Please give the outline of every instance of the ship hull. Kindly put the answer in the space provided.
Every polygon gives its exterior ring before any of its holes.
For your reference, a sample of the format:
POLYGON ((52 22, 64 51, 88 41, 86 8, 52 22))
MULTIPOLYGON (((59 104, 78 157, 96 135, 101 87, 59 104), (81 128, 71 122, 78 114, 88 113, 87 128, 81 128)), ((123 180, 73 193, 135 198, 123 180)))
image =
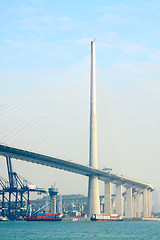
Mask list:
POLYGON ((29 219, 29 218, 24 220, 29 221, 62 221, 62 219, 49 219, 45 218, 47 219, 41 219, 31 218, 29 219))
POLYGON ((92 214, 91 218, 89 219, 92 221, 122 221, 123 220, 122 217, 121 217, 116 214, 92 214))
POLYGON ((89 220, 94 221, 122 221, 122 219, 111 219, 113 220, 109 219, 102 219, 104 220, 100 219, 92 219, 92 218, 89 220))

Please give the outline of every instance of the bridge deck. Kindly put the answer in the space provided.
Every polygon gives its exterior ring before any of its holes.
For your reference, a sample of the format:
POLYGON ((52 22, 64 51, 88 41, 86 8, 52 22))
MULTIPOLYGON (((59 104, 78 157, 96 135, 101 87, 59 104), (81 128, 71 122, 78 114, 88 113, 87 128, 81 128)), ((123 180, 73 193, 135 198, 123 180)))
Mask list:
POLYGON ((0 145, 0 155, 8 157, 7 156, 24 161, 35 163, 47 166, 56 168, 75 173, 87 176, 93 175, 98 176, 99 179, 103 181, 111 181, 115 183, 119 183, 125 185, 123 186, 129 185, 133 186, 137 188, 148 188, 152 190, 156 189, 152 186, 152 185, 131 179, 120 175, 114 174, 109 173, 99 169, 97 169, 87 166, 65 160, 60 159, 32 152, 15 148, 9 147, 4 145, 0 145))

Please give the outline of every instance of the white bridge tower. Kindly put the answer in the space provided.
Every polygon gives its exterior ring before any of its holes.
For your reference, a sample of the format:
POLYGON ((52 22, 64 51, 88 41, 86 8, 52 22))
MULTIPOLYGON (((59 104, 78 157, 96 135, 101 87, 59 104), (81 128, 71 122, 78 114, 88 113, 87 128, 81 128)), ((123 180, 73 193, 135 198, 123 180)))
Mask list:
MULTIPOLYGON (((91 42, 91 73, 90 92, 90 132, 89 161, 89 166, 92 167, 97 168, 97 123, 96 104, 96 66, 95 47, 95 40, 91 42)), ((92 213, 93 214, 99 214, 100 212, 100 207, 99 192, 98 177, 93 175, 89 177, 88 192, 88 217, 90 217, 92 213)))

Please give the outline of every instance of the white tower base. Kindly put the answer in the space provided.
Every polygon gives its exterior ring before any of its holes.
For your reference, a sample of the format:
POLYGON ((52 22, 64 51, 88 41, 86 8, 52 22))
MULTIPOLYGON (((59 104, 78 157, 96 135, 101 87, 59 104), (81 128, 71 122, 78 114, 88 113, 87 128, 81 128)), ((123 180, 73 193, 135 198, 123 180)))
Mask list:
POLYGON ((90 215, 93 214, 99 214, 100 212, 100 205, 99 192, 98 177, 94 176, 90 176, 89 178, 88 195, 88 217, 92 216, 90 215))

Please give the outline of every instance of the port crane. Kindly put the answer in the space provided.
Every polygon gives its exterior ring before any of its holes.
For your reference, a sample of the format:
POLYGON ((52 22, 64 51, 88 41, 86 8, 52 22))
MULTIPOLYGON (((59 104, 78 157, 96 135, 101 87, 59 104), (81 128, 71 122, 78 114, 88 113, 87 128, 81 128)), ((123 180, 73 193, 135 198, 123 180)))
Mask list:
POLYGON ((4 178, 0 177, 0 185, 1 189, 0 190, 1 200, 1 204, 0 208, 1 212, 1 215, 4 216, 6 215, 9 219, 17 219, 20 217, 22 217, 27 214, 27 210, 29 205, 30 197, 30 192, 36 192, 40 194, 42 193, 46 194, 47 193, 44 189, 40 188, 37 187, 21 176, 14 171, 13 170, 11 159, 10 157, 6 157, 6 161, 8 174, 8 180, 10 181, 6 181, 4 178), (24 212, 24 209, 26 209, 26 212, 24 212))

